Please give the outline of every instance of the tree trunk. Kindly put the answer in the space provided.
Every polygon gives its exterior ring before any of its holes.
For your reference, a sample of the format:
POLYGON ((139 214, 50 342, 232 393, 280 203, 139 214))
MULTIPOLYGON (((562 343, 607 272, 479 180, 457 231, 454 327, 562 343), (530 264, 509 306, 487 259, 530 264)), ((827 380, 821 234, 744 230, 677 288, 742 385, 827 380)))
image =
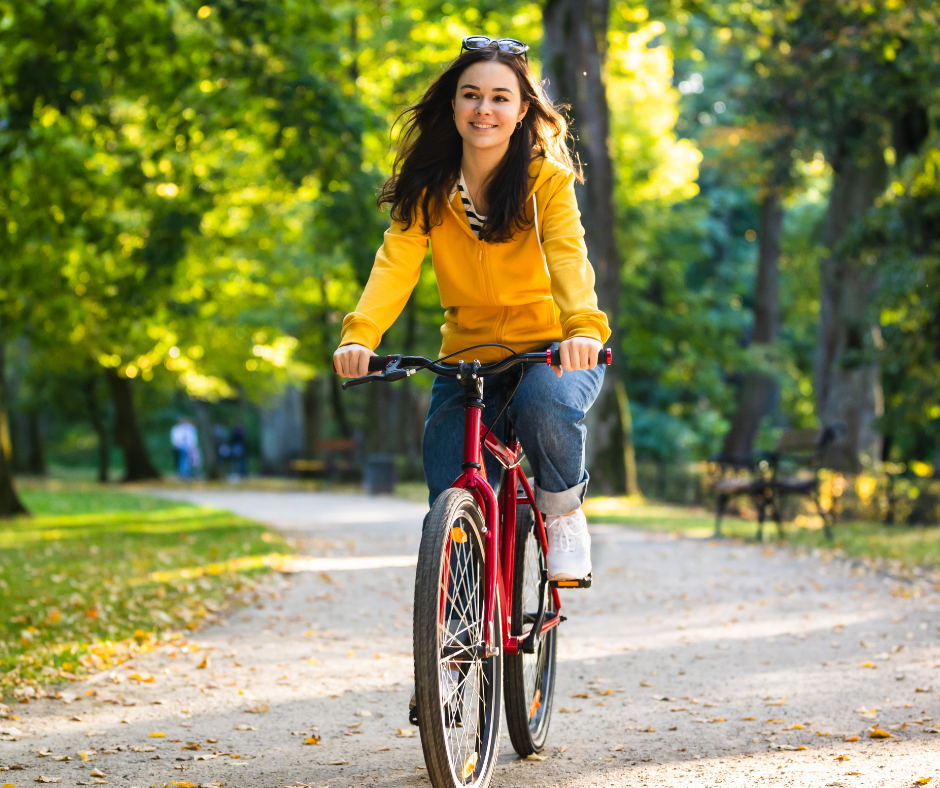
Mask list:
POLYGON ((627 495, 638 496, 642 494, 639 485, 637 471, 633 436, 632 417, 630 412, 629 401, 625 385, 621 379, 616 379, 615 384, 615 389, 618 402, 621 422, 623 429, 623 441, 624 463, 626 475, 626 489, 627 495))
POLYGON ((137 424, 130 382, 128 378, 120 376, 116 369, 108 368, 106 374, 115 408, 115 420, 116 440, 122 451, 125 463, 124 482, 159 479, 160 475, 151 462, 137 424))
POLYGON ((37 409, 32 408, 25 414, 27 437, 26 470, 28 474, 36 476, 46 476, 47 468, 43 447, 42 415, 37 409))
POLYGON ((303 394, 304 422, 305 426, 304 455, 305 459, 315 459, 317 455, 319 442, 323 436, 322 428, 324 416, 323 389, 323 381, 321 377, 313 377, 308 380, 303 394))
POLYGON ((351 427, 347 416, 342 398, 343 393, 339 377, 335 374, 331 374, 330 379, 330 389, 332 410, 342 437, 348 439, 353 437, 351 427))
POLYGON ((208 404, 205 400, 193 399, 197 428, 197 437, 203 457, 203 464, 205 469, 206 477, 211 480, 217 480, 222 478, 222 470, 219 463, 218 454, 208 404))
POLYGON ((886 186, 888 171, 879 145, 872 143, 861 154, 851 155, 844 151, 832 162, 835 173, 824 229, 824 243, 830 252, 821 267, 820 310, 815 365, 817 407, 821 426, 844 425, 844 429, 824 458, 827 465, 838 470, 854 472, 861 469, 863 456, 874 462, 880 457, 880 437, 874 425, 881 408, 880 370, 874 355, 873 340, 874 323, 869 306, 876 286, 875 262, 843 258, 837 248, 846 231, 870 208, 886 186))
MULTIPOLYGON (((599 305, 607 314, 612 333, 609 341, 616 359, 622 347, 619 326, 620 266, 614 230, 616 221, 613 199, 614 174, 608 146, 609 118, 604 67, 607 51, 607 37, 610 9, 608 0, 547 0, 543 10, 543 60, 549 80, 548 91, 553 100, 570 104, 576 150, 585 168, 586 183, 576 188, 586 234, 585 239, 591 261, 597 274, 599 305)), ((632 433, 625 429, 617 396, 615 375, 609 375, 588 418, 588 465, 597 484, 608 492, 626 492, 628 487, 624 442, 632 433)))
POLYGON ((109 480, 110 452, 110 441, 101 410, 98 395, 98 375, 90 375, 85 378, 82 388, 88 410, 89 420, 98 440, 98 481, 106 484, 109 480))
MULTIPOLYGON (((761 208, 758 268, 754 297, 754 319, 752 341, 756 346, 771 346, 776 342, 779 332, 778 262, 780 254, 783 219, 783 210, 780 189, 774 184, 770 184, 761 208)), ((743 457, 750 452, 775 389, 774 381, 768 375, 752 370, 745 373, 737 395, 736 409, 729 432, 725 437, 723 452, 734 457, 743 457)), ((786 154, 790 156, 788 144, 786 154)))
POLYGON ((5 364, 6 354, 5 344, 0 338, 0 517, 10 517, 16 515, 28 513, 18 496, 15 489, 11 462, 12 456, 12 449, 9 430, 5 364))

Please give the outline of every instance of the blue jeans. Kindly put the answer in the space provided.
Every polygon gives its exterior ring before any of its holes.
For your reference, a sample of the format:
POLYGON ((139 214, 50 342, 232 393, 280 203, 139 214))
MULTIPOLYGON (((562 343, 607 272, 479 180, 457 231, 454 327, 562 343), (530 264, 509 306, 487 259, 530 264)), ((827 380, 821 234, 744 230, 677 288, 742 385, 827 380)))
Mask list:
MULTIPOLYGON (((579 508, 584 498, 589 478, 585 465, 585 427, 581 422, 600 391, 605 367, 564 373, 559 380, 549 365, 522 365, 523 376, 513 401, 492 432, 505 443, 507 417, 523 447, 534 476, 536 504, 543 514, 564 514, 579 508)), ((461 475, 464 415, 464 394, 459 382, 451 378, 437 377, 433 383, 423 442, 423 461, 430 504, 461 475)), ((506 383, 515 381, 518 367, 496 376, 484 378, 484 409, 482 418, 485 430, 501 410, 511 389, 506 383)), ((486 472, 489 483, 496 489, 502 467, 494 457, 484 450, 486 472)))

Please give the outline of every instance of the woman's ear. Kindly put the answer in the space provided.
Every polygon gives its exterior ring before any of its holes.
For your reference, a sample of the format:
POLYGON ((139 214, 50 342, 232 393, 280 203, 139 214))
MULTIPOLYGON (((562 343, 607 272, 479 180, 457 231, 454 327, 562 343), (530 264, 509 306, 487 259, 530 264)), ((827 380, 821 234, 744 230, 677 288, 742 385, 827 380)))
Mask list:
POLYGON ((519 116, 517 117, 517 121, 520 121, 527 113, 528 107, 529 109, 530 102, 527 101, 522 103, 519 116))

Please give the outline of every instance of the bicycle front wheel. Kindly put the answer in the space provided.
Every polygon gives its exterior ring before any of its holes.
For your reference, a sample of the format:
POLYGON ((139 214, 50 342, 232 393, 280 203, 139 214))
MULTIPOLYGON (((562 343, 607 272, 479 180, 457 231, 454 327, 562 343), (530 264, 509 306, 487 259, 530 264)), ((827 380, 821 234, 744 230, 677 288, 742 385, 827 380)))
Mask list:
MULTIPOLYGON (((466 490, 448 489, 439 496, 426 519, 420 547, 416 575, 414 615, 414 648, 417 718, 428 775, 434 788, 461 786, 487 788, 498 756, 502 678, 501 626, 495 624, 492 645, 498 649, 494 656, 485 656, 482 649, 484 626, 484 573, 483 518, 473 497, 466 490)), ((496 622, 501 621, 497 606, 496 622)))
MULTIPOLYGON (((514 749, 522 758, 538 753, 544 748, 549 727, 555 683, 557 636, 557 625, 534 641, 533 653, 525 653, 521 650, 512 655, 507 655, 505 681, 507 725, 514 749)), ((535 625, 540 608, 546 616, 552 612, 552 599, 547 579, 545 557, 536 537, 534 513, 529 505, 521 505, 516 507, 516 527, 511 616, 512 633, 528 631, 535 625)))

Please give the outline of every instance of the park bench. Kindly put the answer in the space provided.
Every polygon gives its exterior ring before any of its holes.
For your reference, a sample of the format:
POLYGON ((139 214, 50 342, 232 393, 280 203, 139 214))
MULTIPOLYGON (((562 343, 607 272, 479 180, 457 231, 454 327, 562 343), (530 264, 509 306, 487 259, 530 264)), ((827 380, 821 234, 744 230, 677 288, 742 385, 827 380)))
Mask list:
POLYGON ((295 459, 289 462, 290 469, 299 475, 310 478, 325 478, 333 481, 339 477, 347 477, 354 472, 354 459, 356 451, 356 441, 352 439, 322 439, 317 441, 316 448, 322 459, 295 459))
POLYGON ((769 517, 775 522, 779 539, 784 536, 779 502, 782 496, 795 495, 812 499, 821 518, 827 539, 833 539, 831 524, 834 516, 833 508, 824 509, 820 501, 820 472, 826 451, 838 435, 837 427, 828 427, 821 429, 806 429, 790 430, 782 435, 773 451, 755 451, 741 458, 719 453, 710 458, 717 466, 718 476, 711 488, 716 498, 716 518, 714 536, 721 537, 721 522, 729 502, 734 496, 748 496, 752 501, 758 514, 757 540, 763 540, 763 524, 769 517))

